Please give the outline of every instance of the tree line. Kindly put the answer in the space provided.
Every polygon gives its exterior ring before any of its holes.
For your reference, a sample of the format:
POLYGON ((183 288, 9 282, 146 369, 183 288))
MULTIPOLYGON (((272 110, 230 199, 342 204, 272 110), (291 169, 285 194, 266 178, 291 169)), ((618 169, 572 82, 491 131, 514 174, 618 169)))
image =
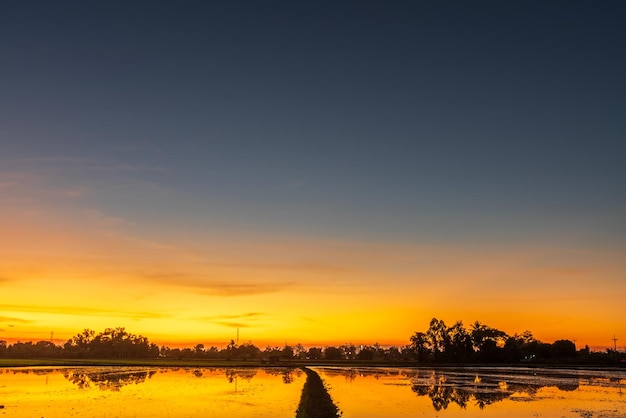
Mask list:
MULTIPOLYGON (((443 320, 433 318, 430 322, 429 328, 424 332, 416 332, 411 338, 411 346, 418 362, 451 363, 513 363, 522 361, 559 360, 575 358, 578 353, 574 343, 569 340, 558 340, 551 344, 542 342, 534 338, 532 332, 526 331, 521 334, 509 335, 503 331, 476 321, 468 330, 460 320, 451 326, 447 326, 443 320)), ((589 351, 587 347, 585 352, 589 351)))
POLYGON ((460 320, 450 327, 442 320, 433 317, 427 330, 415 332, 405 346, 358 345, 348 344, 338 346, 312 347, 306 348, 301 344, 278 347, 267 346, 263 350, 250 342, 239 344, 232 340, 223 348, 198 344, 191 348, 172 348, 151 343, 145 336, 132 334, 122 327, 106 329, 100 333, 87 329, 74 336, 61 346, 49 341, 7 343, 0 339, 0 358, 26 358, 125 359, 142 358, 234 360, 269 362, 292 361, 296 360, 374 362, 457 363, 489 363, 550 362, 594 364, 626 363, 626 354, 608 348, 605 352, 591 352, 588 347, 577 349, 573 341, 562 339, 549 344, 537 340, 530 331, 512 335, 477 321, 467 329, 460 320))

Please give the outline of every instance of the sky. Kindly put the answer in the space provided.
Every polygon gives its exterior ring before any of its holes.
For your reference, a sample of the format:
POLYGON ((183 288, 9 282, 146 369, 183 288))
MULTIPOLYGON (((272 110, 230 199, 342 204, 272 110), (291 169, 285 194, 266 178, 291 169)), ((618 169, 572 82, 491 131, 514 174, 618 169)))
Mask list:
POLYGON ((8 1, 0 3, 0 340, 49 340, 60 343, 83 330, 122 326, 157 343, 226 345, 239 332, 241 340, 258 344, 408 344, 413 332, 426 330, 432 317, 467 325, 478 321, 512 334, 529 330, 542 341, 569 339, 601 349, 626 344, 626 137, 626 4, 618 1, 447 1, 271 1, 193 2, 133 1, 8 1))

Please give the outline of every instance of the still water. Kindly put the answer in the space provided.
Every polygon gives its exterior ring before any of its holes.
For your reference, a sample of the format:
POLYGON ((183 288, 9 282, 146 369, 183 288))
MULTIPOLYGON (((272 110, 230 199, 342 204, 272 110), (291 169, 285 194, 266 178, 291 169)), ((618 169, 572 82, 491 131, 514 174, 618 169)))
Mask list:
MULTIPOLYGON (((298 369, 278 368, 170 368, 140 367, 69 367, 65 368, 18 368, 0 369, 0 417, 279 417, 295 417, 306 375, 298 369)), ((313 367, 325 382, 330 394, 345 418, 390 417, 553 417, 603 418, 626 417, 626 371, 581 371, 577 370, 493 368, 485 369, 433 369, 349 368, 313 367)))
POLYGON ((572 370, 508 368, 473 369, 468 368, 448 369, 376 369, 314 368, 327 384, 329 393, 343 412, 343 418, 392 417, 396 418, 421 416, 454 418, 461 417, 552 417, 605 418, 626 417, 626 371, 584 371, 572 370))
POLYGON ((199 369, 187 368, 88 367, 84 368, 20 368, 0 370, 0 405, 4 406, 0 411, 0 417, 212 417, 294 417, 306 376, 300 370, 279 368, 265 369, 249 368, 221 369, 205 368, 199 369))

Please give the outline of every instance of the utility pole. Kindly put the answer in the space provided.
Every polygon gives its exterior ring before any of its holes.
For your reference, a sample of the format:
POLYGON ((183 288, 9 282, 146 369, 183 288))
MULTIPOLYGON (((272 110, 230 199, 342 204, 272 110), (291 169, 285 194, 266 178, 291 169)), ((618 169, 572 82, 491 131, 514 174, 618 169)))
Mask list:
POLYGON ((237 328, 236 344, 239 345, 239 328, 237 328))
POLYGON ((616 343, 618 339, 615 336, 615 334, 613 338, 614 346, 614 351, 617 351, 617 347, 616 349, 617 346, 616 343))
POLYGON ((50 342, 54 344, 54 341, 53 336, 54 332, 52 331, 51 330, 50 341, 50 342))

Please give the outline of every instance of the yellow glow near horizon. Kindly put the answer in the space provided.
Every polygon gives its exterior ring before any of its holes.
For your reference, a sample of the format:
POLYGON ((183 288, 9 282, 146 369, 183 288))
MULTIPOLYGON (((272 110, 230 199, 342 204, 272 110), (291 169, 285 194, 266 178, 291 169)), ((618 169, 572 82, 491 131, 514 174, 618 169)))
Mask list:
POLYGON ((155 342, 226 344, 240 328, 240 341, 251 341, 258 345, 307 344, 407 344, 413 332, 426 330, 431 317, 443 318, 449 326, 462 319, 466 326, 477 320, 511 334, 531 330, 537 338, 549 342, 562 338, 576 339, 579 346, 610 347, 613 334, 626 335, 626 328, 620 318, 625 287, 620 279, 626 263, 615 250, 583 250, 563 246, 491 248, 476 246, 432 246, 403 243, 352 241, 260 234, 181 235, 173 230, 145 231, 92 210, 72 212, 71 217, 52 207, 45 210, 3 210, 0 223, 5 244, 0 249, 0 339, 44 340, 53 332, 58 343, 87 328, 100 331, 104 328, 122 326, 155 342))

